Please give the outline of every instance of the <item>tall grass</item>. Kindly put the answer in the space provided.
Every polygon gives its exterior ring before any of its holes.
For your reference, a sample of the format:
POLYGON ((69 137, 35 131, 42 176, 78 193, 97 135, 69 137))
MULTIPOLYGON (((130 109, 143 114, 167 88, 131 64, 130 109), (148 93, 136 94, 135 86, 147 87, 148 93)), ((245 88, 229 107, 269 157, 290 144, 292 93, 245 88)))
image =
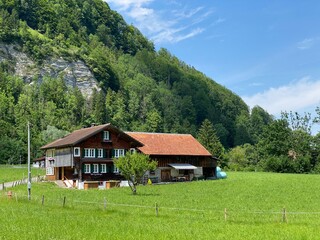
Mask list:
POLYGON ((128 188, 116 188, 108 190, 78 190, 60 189, 52 183, 43 183, 33 184, 32 189, 31 202, 26 199, 27 190, 25 186, 20 186, 12 189, 15 196, 10 200, 3 192, 0 198, 0 221, 1 231, 0 238, 7 239, 187 239, 319 239, 320 215, 320 188, 319 184, 320 176, 316 175, 301 175, 258 173, 229 173, 228 179, 216 181, 203 181, 162 185, 142 186, 138 187, 138 196, 133 196, 128 188), (288 223, 282 221, 282 210, 285 206, 287 213, 288 223), (159 215, 156 216, 155 203, 159 204, 159 215), (227 209, 227 220, 225 221, 224 209, 227 209), (64 196, 67 199, 63 208, 64 196), (44 196, 44 205, 42 205, 42 196, 44 196), (106 210, 104 203, 106 198, 106 210))

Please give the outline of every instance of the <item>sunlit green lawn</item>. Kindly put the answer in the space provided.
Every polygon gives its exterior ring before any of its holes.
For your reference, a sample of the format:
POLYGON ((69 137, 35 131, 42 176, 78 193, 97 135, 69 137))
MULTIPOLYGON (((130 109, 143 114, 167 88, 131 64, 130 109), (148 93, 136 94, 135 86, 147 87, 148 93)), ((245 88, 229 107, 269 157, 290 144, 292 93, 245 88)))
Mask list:
MULTIPOLYGON (((0 165, 0 183, 4 182, 8 182, 18 180, 20 180, 24 178, 27 178, 28 174, 28 172, 27 165, 0 165)), ((45 169, 37 168, 31 168, 31 170, 32 176, 45 175, 45 169)))
POLYGON ((229 173, 227 180, 209 181, 204 181, 163 185, 139 186, 137 196, 132 196, 129 188, 116 188, 108 190, 78 190, 60 189, 52 183, 36 183, 32 185, 31 201, 27 201, 27 190, 25 185, 11 189, 15 195, 10 200, 3 191, 0 200, 0 220, 1 232, 0 239, 187 239, 319 239, 320 217, 320 175, 303 175, 260 173, 229 173), (287 212, 287 223, 283 221, 283 207, 287 212), (156 202, 159 206, 158 216, 156 216, 155 206, 156 202), (227 212, 227 220, 225 221, 225 208, 227 212), (66 206, 62 206, 64 197, 66 206), (44 201, 42 206, 43 195, 44 201))

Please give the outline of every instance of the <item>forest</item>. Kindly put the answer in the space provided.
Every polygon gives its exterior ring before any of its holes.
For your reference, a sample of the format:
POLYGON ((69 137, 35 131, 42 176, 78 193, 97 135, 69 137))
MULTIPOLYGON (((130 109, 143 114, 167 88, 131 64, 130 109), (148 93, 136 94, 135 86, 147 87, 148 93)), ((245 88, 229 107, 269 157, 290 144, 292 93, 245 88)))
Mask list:
POLYGON ((319 136, 311 136, 310 126, 318 119, 312 119, 307 112, 304 116, 291 112, 283 112, 281 119, 276 119, 258 105, 251 110, 240 97, 174 56, 164 48, 156 51, 152 42, 142 35, 138 29, 124 21, 121 15, 114 11, 103 0, 0 0, 0 42, 6 44, 15 44, 41 67, 45 59, 59 57, 72 61, 81 60, 87 65, 98 81, 100 90, 94 90, 92 95, 88 97, 82 95, 79 89, 67 85, 62 77, 53 78, 48 76, 41 80, 36 77, 29 83, 16 76, 14 70, 14 62, 6 59, 0 61, 0 164, 11 164, 26 160, 27 122, 31 123, 32 139, 32 158, 43 156, 39 147, 74 130, 94 124, 111 123, 123 130, 134 131, 190 133, 209 149, 211 153, 219 158, 219 165, 234 170, 290 172, 316 172, 320 171, 319 160, 319 136))

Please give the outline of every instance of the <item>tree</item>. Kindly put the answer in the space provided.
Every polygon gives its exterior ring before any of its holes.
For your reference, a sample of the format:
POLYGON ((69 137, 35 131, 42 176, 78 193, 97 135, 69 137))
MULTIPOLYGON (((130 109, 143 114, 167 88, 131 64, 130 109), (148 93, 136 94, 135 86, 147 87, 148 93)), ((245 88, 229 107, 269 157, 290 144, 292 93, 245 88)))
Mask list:
POLYGON ((257 148, 261 158, 265 158, 267 156, 282 156, 287 155, 290 149, 290 147, 292 132, 288 125, 288 122, 284 120, 275 120, 265 128, 263 132, 257 145, 257 148))
POLYGON ((218 158, 221 158, 223 154, 224 150, 224 149, 221 143, 218 138, 215 130, 211 122, 207 119, 205 119, 202 124, 199 130, 198 137, 199 142, 214 156, 218 158))
POLYGON ((261 135, 263 131, 264 127, 271 123, 273 120, 272 116, 262 108, 260 106, 256 106, 252 108, 250 118, 250 125, 249 132, 253 142, 254 143, 256 144, 258 142, 261 135))
POLYGON ((149 155, 145 155, 140 153, 134 153, 132 154, 128 152, 126 155, 117 159, 114 159, 115 165, 120 171, 121 175, 123 175, 128 181, 133 194, 135 195, 137 190, 137 186, 143 176, 147 170, 153 170, 157 167, 157 162, 155 161, 150 161, 149 155))
POLYGON ((60 138, 63 137, 69 133, 68 131, 61 130, 53 126, 48 125, 46 130, 45 130, 41 132, 42 136, 42 139, 44 143, 48 143, 60 138))

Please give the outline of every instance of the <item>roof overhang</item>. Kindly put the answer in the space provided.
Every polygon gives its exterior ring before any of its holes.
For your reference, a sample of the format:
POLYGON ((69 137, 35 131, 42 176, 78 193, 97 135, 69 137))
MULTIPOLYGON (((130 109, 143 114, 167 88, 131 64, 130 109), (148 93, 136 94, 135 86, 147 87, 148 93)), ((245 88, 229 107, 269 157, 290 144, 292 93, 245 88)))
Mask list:
POLYGON ((197 169, 197 167, 193 165, 186 163, 172 163, 168 164, 168 165, 178 170, 192 170, 197 169))

